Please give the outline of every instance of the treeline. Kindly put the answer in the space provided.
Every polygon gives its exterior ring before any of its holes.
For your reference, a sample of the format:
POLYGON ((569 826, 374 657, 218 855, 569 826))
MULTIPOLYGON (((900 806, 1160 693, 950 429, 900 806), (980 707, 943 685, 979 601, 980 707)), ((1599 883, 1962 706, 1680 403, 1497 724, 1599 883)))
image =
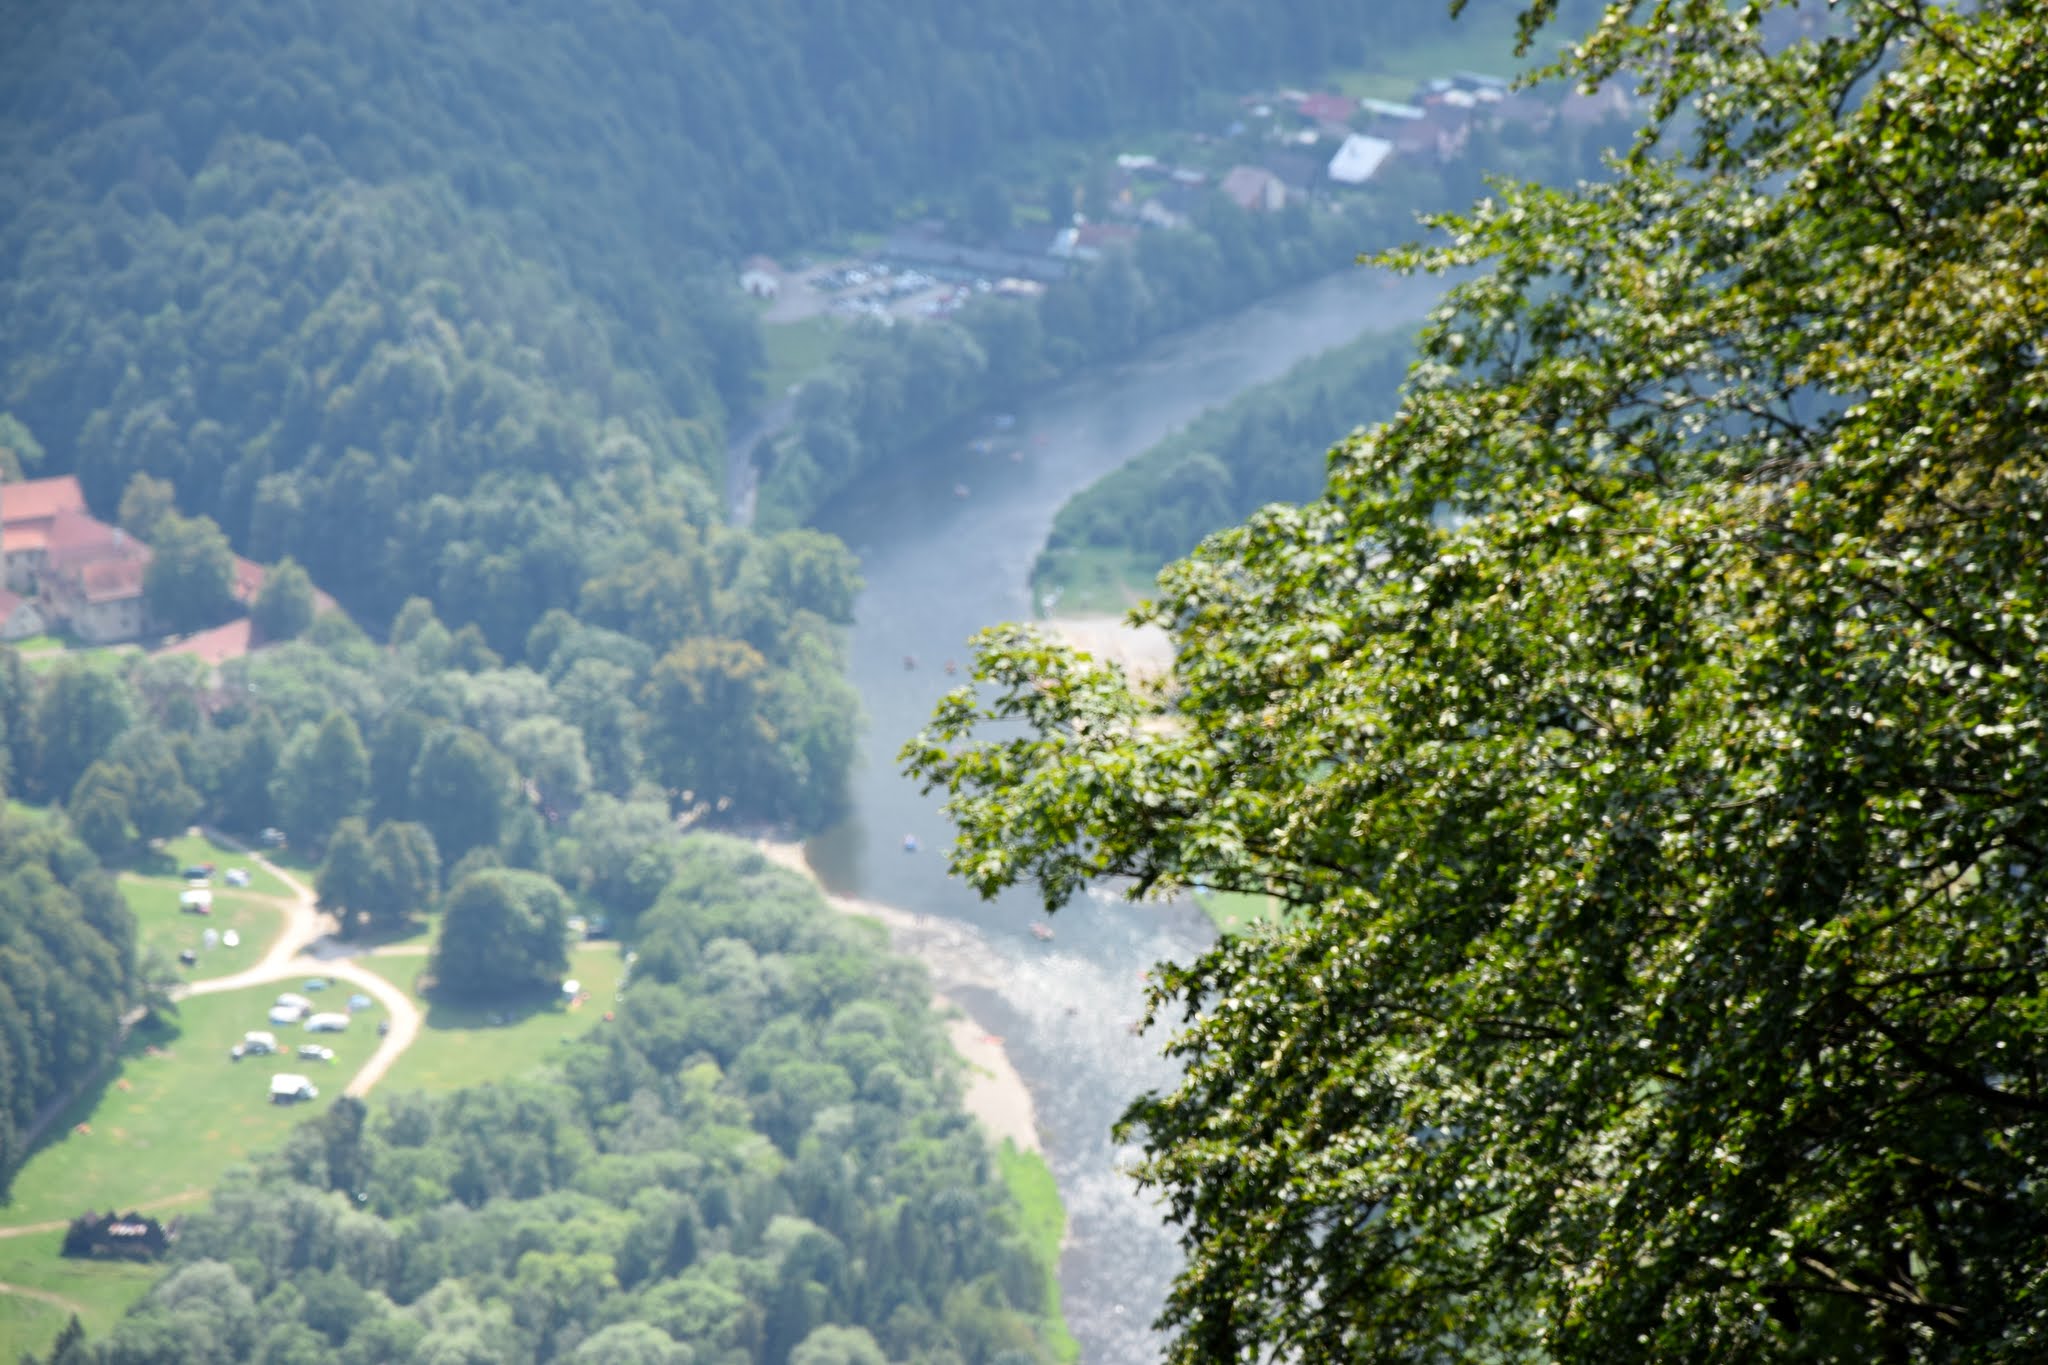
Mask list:
POLYGON ((605 1365, 1023 1365, 1052 1359, 1039 1327, 1048 1285, 996 1183, 986 1142, 959 1110, 955 1063, 930 1013, 921 969, 889 955, 875 926, 833 915, 809 886, 738 844, 698 837, 680 845, 679 872, 641 923, 640 951, 614 1022, 570 1052, 556 1074, 432 1099, 399 1095, 372 1112, 343 1099, 185 1223, 171 1272, 103 1344, 73 1348, 68 1361, 120 1365, 259 1360, 274 1365, 401 1361, 590 1362, 605 1365))
POLYGON ((1300 363, 1281 377, 1213 410, 1075 496, 1059 512, 1032 573, 1033 600, 1078 588, 1145 593, 1159 569, 1190 552, 1209 533, 1237 524, 1266 503, 1307 501, 1321 494, 1327 475, 1327 450, 1350 430, 1391 417, 1415 349, 1411 333, 1370 334, 1300 363))
POLYGON ((1448 165, 1397 161, 1367 189, 1309 205, 1298 199, 1278 213, 1249 213, 1218 191, 1205 196, 1187 229, 1145 231, 1133 244, 1081 264, 1034 301, 980 297, 951 320, 908 327, 866 324, 836 356, 831 369, 798 392, 793 423, 765 458, 757 514, 760 526, 798 525, 867 470, 908 458, 975 412, 1011 406, 1046 383, 1118 360, 1152 340, 1344 269, 1363 251, 1392 247, 1419 234, 1418 215, 1461 208, 1486 191, 1484 175, 1492 171, 1555 184, 1599 173, 1601 152, 1619 134, 1616 128, 1564 129, 1542 138, 1523 125, 1475 127, 1465 153, 1448 165))
POLYGON ((855 736, 856 699, 843 676, 836 627, 848 620, 857 580, 843 546, 811 531, 752 538, 715 528, 705 540, 679 527, 663 553, 592 592, 589 621, 553 611, 534 627, 518 657, 500 658, 474 623, 452 631, 422 598, 401 609, 387 645, 373 642, 338 612, 320 615, 301 636, 212 669, 189 655, 136 656, 122 668, 101 657, 31 671, 17 651, 0 647, 0 722, 5 724, 9 792, 62 807, 82 838, 111 863, 132 860, 146 843, 202 821, 247 835, 275 825, 304 853, 343 859, 333 883, 335 908, 403 917, 431 905, 443 880, 495 865, 549 872, 605 910, 628 916, 645 906, 664 878, 632 863, 642 845, 684 811, 816 828, 835 817, 855 736))
POLYGON ((579 4, 227 4, 177 17, 100 0, 56 8, 12 5, 0 68, 0 272, 10 324, 0 344, 0 398, 104 508, 138 469, 169 478, 257 559, 290 549, 359 616, 381 625, 415 592, 510 651, 539 616, 645 548, 642 508, 700 524, 713 515, 724 412, 748 398, 761 355, 751 317, 728 276, 734 256, 889 222, 898 203, 981 170, 996 144, 1090 136, 1168 118, 1202 87, 1309 69, 1360 45, 1343 3, 1314 0, 1277 22, 1249 0, 1128 0, 1085 8, 831 0, 767 6, 579 4))
POLYGON ((121 1017, 137 993, 133 919, 115 887, 88 850, 68 835, 60 824, 0 811, 0 1196, 28 1153, 30 1131, 40 1111, 98 1070, 117 1046, 121 1017))

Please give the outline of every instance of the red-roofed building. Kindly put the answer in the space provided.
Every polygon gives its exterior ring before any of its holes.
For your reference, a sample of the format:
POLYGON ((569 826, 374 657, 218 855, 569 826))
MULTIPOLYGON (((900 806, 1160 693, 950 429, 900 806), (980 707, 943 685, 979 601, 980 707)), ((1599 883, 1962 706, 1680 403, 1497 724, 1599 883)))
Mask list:
POLYGON ((1219 189, 1243 209, 1252 212, 1273 212, 1285 207, 1288 190, 1280 179, 1264 168, 1247 165, 1239 165, 1230 170, 1220 183, 1219 189))
POLYGON ((1318 93, 1305 96, 1296 108, 1304 119, 1325 126, 1347 126, 1360 107, 1355 99, 1338 94, 1318 93))
POLYGON ((232 578, 232 592, 234 597, 246 607, 253 604, 263 585, 266 574, 265 567, 238 555, 233 557, 232 578))
POLYGON ((208 630, 196 632, 173 644, 156 651, 156 655, 189 655, 198 658, 212 668, 217 668, 226 661, 246 655, 262 642, 252 621, 245 617, 208 630))
POLYGON ((5 586, 18 593, 33 593, 36 576, 42 569, 52 522, 61 514, 86 515, 86 504, 76 477, 64 476, 0 485, 0 559, 4 559, 5 586))
POLYGON ((149 622, 143 595, 144 580, 151 553, 147 547, 121 531, 80 512, 64 511, 51 518, 46 538, 43 564, 36 576, 36 590, 47 620, 64 623, 79 638, 93 644, 131 639, 146 632, 149 622))

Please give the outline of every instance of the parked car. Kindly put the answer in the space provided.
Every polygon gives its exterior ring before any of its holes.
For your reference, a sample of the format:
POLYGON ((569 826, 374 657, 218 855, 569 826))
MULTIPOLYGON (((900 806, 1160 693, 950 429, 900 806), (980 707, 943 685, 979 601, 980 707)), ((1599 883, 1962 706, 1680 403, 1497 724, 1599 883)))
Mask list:
POLYGON ((181 951, 178 956, 179 962, 185 966, 191 966, 196 964, 198 960, 197 950, 187 949, 181 951))
POLYGON ((264 847, 275 848, 284 846, 287 841, 286 836, 281 830, 275 827, 266 827, 259 832, 259 840, 264 847))
POLYGON ((297 1056, 302 1059, 326 1061, 331 1062, 334 1058, 333 1049, 322 1045, 314 1044, 302 1044, 297 1047, 296 1052, 297 1056))
POLYGON ((303 989, 309 993, 315 993, 328 989, 332 983, 327 977, 311 977, 304 982, 303 989))
POLYGON ((225 880, 230 886, 239 887, 247 887, 250 883, 249 873, 243 868, 229 868, 223 875, 225 880))

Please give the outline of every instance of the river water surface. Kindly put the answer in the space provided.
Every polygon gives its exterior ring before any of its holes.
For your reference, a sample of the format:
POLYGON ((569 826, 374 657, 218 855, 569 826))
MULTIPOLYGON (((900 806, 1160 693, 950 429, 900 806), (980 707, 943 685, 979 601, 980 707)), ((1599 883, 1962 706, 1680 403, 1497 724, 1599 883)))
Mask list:
POLYGON ((1057 915, 1054 940, 1041 942, 1029 932, 1042 913, 1029 887, 985 903, 944 872, 950 833, 937 802, 901 776, 894 756, 952 684, 943 661, 968 663, 967 638, 988 624, 1029 618, 1028 575, 1058 510, 1070 497, 1211 407, 1363 332, 1406 325, 1419 319, 1442 291, 1435 280, 1398 280, 1359 269, 1300 289, 1245 312, 1162 342, 1127 364, 1052 390, 1017 415, 990 455, 941 450, 867 482, 818 518, 859 555, 865 583, 850 641, 850 667, 868 716, 862 756, 851 779, 852 816, 809 846, 810 862, 829 888, 947 922, 921 949, 949 991, 1004 1042, 1034 1094, 1045 1151, 1068 1209, 1069 1239, 1060 1274, 1066 1313, 1087 1365, 1146 1365, 1162 1354, 1152 1324, 1181 1258, 1171 1229, 1121 1172, 1110 1126, 1133 1096, 1174 1081, 1174 1067, 1159 1055, 1160 1036, 1133 1037, 1146 967, 1192 955, 1214 939, 1209 923, 1195 909, 1085 897, 1057 915), (921 852, 905 853, 906 834, 919 840, 921 852))

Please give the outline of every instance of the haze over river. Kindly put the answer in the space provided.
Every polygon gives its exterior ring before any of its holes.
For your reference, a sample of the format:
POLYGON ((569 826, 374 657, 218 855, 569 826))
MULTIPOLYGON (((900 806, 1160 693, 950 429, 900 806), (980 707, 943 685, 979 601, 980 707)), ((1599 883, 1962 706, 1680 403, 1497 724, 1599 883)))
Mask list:
POLYGON ((1130 363, 1049 391, 996 437, 994 454, 941 450, 854 490, 819 519, 859 554, 866 584, 850 639, 851 675, 868 713, 863 757, 852 777, 852 816, 809 846, 810 862, 829 888, 934 918, 917 949, 982 1025, 1001 1035, 1034 1094, 1047 1155, 1068 1208, 1070 1241, 1060 1269, 1066 1312, 1088 1365, 1141 1365, 1161 1356, 1151 1324, 1181 1258, 1171 1230, 1119 1170, 1109 1128, 1131 1097, 1174 1080, 1174 1067, 1158 1055, 1161 1032, 1134 1038, 1145 969, 1159 960, 1192 956, 1215 937, 1196 909, 1085 897, 1058 914, 1050 943, 1031 936, 1042 912, 1030 887, 985 903, 944 872, 950 831, 937 805, 900 774, 894 756, 952 684, 943 662, 970 663, 966 640, 984 625, 1032 617, 1027 577, 1058 510, 1071 496, 1213 406, 1363 332, 1412 324, 1438 299, 1442 285, 1356 269, 1156 345, 1130 363), (906 834, 921 841, 921 852, 904 852, 906 834))

